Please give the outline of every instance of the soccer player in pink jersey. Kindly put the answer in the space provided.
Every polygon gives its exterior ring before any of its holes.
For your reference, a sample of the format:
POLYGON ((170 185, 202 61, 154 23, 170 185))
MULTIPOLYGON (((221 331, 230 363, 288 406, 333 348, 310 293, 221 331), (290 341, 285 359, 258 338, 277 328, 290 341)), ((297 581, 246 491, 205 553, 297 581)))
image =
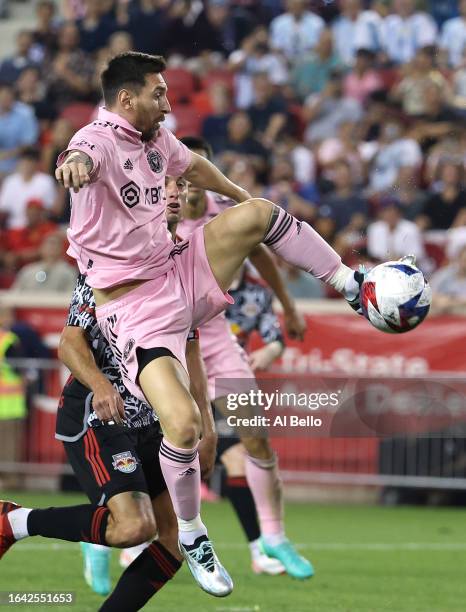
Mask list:
MULTIPOLYGON (((256 572, 268 571, 267 557, 263 558, 259 553, 261 549, 269 556, 277 559, 291 576, 301 579, 310 578, 314 572, 312 565, 300 555, 285 536, 283 509, 283 498, 277 458, 270 445, 268 437, 251 435, 243 430, 239 435, 246 450, 245 461, 245 469, 246 479, 254 499, 261 528, 261 540, 257 543, 255 559, 253 547, 253 567, 256 572)), ((245 353, 232 333, 224 313, 221 313, 200 327, 200 340, 202 355, 206 368, 209 385, 209 394, 217 409, 227 417, 226 396, 230 393, 238 392, 237 383, 242 380, 240 392, 248 391, 244 385, 249 385, 256 390, 255 376, 245 353)), ((181 218, 176 227, 177 235, 186 239, 199 227, 204 225, 233 203, 227 199, 189 185, 186 199, 182 198, 181 218)), ((211 152, 208 143, 199 138, 187 137, 181 141, 197 154, 210 160, 211 152)), ((286 294, 284 306, 285 310, 292 302, 283 286, 275 283, 279 290, 280 295, 286 294)), ((253 409, 244 408, 244 416, 253 416, 253 409)), ((269 265, 276 267, 275 261, 271 259, 269 265)), ((272 563, 270 574, 276 570, 272 563)), ((259 272, 261 272, 261 259, 259 258, 259 272)), ((256 259, 251 258, 252 263, 256 263, 256 259)))
MULTIPOLYGON (((343 294, 353 307, 359 308, 360 277, 343 263, 340 257, 307 223, 301 222, 268 200, 250 197, 245 190, 231 182, 209 161, 191 152, 160 124, 170 110, 163 73, 165 66, 164 58, 131 52, 114 57, 101 75, 105 104, 97 120, 77 132, 59 159, 55 178, 73 191, 71 220, 68 235, 71 255, 76 258, 81 272, 86 274, 97 303, 96 317, 118 360, 125 385, 136 397, 145 398, 157 412, 164 434, 160 450, 160 464, 178 520, 180 549, 199 585, 212 595, 223 596, 232 591, 232 581, 217 559, 200 516, 200 474, 197 448, 201 429, 199 411, 190 393, 185 364, 185 344, 189 331, 218 314, 231 300, 226 292, 243 260, 262 242, 283 259, 321 279, 343 294), (228 209, 192 234, 189 240, 174 246, 167 231, 164 201, 164 178, 167 174, 184 176, 192 184, 229 197, 242 204, 228 209)), ((118 407, 113 404, 100 411, 100 418, 121 420, 118 407)), ((10 546, 14 539, 8 538, 3 548, 10 546)))

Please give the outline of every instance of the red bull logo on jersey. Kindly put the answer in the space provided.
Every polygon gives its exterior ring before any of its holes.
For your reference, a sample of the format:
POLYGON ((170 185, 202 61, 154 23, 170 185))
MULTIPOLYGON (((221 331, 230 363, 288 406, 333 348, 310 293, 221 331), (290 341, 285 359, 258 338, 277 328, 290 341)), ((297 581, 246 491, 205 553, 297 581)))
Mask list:
POLYGON ((137 467, 137 461, 130 451, 126 451, 112 456, 112 464, 114 469, 124 473, 131 473, 135 471, 137 467))

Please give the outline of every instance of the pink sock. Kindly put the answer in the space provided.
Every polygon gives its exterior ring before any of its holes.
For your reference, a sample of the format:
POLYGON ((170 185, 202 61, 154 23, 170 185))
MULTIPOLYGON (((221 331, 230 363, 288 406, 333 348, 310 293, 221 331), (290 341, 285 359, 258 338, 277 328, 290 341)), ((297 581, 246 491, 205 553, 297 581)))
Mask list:
POLYGON ((281 481, 278 471, 278 464, 275 456, 269 460, 262 460, 246 455, 245 466, 246 478, 254 499, 261 529, 261 532, 265 537, 273 535, 284 535, 283 512, 283 505, 281 481))
POLYGON ((270 228, 263 241, 270 249, 289 263, 309 273, 325 282, 329 282, 338 271, 341 265, 341 258, 331 246, 307 223, 299 221, 280 207, 275 206, 270 228))
POLYGON ((159 457, 161 469, 172 501, 175 513, 177 517, 186 521, 190 521, 198 516, 200 512, 201 499, 200 492, 200 466, 197 445, 191 449, 182 449, 174 446, 164 438, 162 441, 159 452, 159 457))

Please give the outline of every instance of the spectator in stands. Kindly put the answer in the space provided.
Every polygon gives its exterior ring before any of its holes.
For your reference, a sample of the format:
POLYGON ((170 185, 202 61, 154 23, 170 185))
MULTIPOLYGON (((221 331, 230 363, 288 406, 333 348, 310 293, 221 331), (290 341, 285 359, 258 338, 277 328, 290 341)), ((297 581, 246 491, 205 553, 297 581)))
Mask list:
POLYGON ((334 49, 333 38, 332 33, 330 29, 323 29, 320 34, 318 42, 314 50, 301 60, 297 62, 291 76, 291 84, 294 93, 299 100, 303 101, 311 94, 318 93, 322 91, 325 87, 331 74, 341 67, 341 61, 334 49))
POLYGON ((105 12, 105 7, 100 0, 85 0, 85 5, 86 9, 84 17, 77 22, 80 40, 79 47, 87 53, 92 53, 106 46, 111 34, 115 31, 117 26, 112 16, 105 12))
POLYGON ((0 83, 0 179, 7 173, 14 171, 20 153, 25 146, 34 144, 37 140, 38 136, 38 124, 33 111, 30 107, 23 103, 15 100, 13 88, 9 85, 0 83))
POLYGON ((36 26, 33 32, 34 52, 41 61, 45 58, 53 55, 57 49, 57 23, 55 7, 55 3, 51 0, 40 0, 36 6, 36 26))
POLYGON ((406 63, 412 60, 417 50, 422 47, 435 45, 437 40, 437 27, 434 21, 430 15, 424 12, 418 12, 415 7, 416 3, 415 0, 393 0, 393 8, 394 12, 386 17, 384 21, 384 47, 389 59, 396 64, 406 63))
POLYGON ((9 229, 24 228, 27 224, 27 203, 32 199, 40 199, 47 210, 52 209, 56 194, 55 182, 51 176, 39 170, 40 154, 36 148, 25 148, 21 154, 17 172, 10 175, 4 180, 0 190, 0 213, 6 216, 6 222, 9 229))
POLYGON ((63 109, 67 104, 81 100, 90 100, 92 92, 92 78, 94 70, 91 58, 79 48, 79 31, 75 24, 68 24, 62 25, 58 35, 58 51, 50 65, 49 82, 51 97, 59 109, 63 109))
POLYGON ((400 168, 410 168, 412 172, 417 172, 422 164, 422 152, 417 142, 408 136, 406 130, 400 120, 393 117, 387 121, 383 127, 372 162, 370 172, 369 191, 373 193, 381 193, 389 190, 396 181, 400 168))
POLYGON ((212 113, 205 117, 202 128, 202 135, 210 144, 214 153, 217 154, 224 150, 228 138, 227 131, 228 122, 231 116, 232 100, 227 86, 221 83, 215 83, 210 88, 210 102, 212 106, 212 113))
POLYGON ((465 53, 462 57, 462 60, 453 74, 453 93, 451 102, 452 108, 463 120, 466 115, 466 48, 465 53))
POLYGON ((57 232, 58 226, 53 222, 46 219, 46 211, 41 200, 37 199, 31 199, 26 204, 26 224, 23 228, 10 229, 5 234, 5 241, 7 245, 7 250, 4 261, 6 269, 14 269, 20 267, 25 264, 38 260, 42 243, 46 236, 57 232))
POLYGON ((449 90, 449 86, 447 81, 440 71, 436 69, 434 64, 436 51, 435 47, 423 47, 417 51, 413 60, 408 67, 407 74, 396 87, 392 94, 393 99, 401 101, 404 112, 408 115, 413 116, 420 116, 426 114, 428 109, 426 95, 429 89, 432 85, 436 86, 446 95, 449 90))
POLYGON ((235 81, 236 103, 237 108, 246 108, 253 103, 254 94, 253 79, 254 75, 261 73, 266 74, 270 82, 275 86, 282 86, 288 82, 288 72, 285 60, 276 52, 270 50, 268 42, 268 33, 263 25, 254 30, 252 34, 244 39, 241 44, 241 48, 233 52, 228 59, 228 66, 235 74, 235 81))
POLYGON ((402 211, 397 202, 389 198, 382 202, 378 220, 368 225, 367 233, 367 250, 370 257, 378 261, 395 260, 408 253, 416 255, 418 265, 422 267, 425 262, 425 254, 422 235, 418 226, 414 223, 403 218, 402 211))
POLYGON ((464 189, 464 165, 456 163, 453 161, 445 160, 440 166, 438 170, 438 177, 437 192, 432 192, 422 212, 422 226, 434 229, 440 229, 445 230, 460 225, 465 225, 466 199, 466 193, 464 189))
POLYGON ((362 48, 357 50, 353 69, 345 76, 343 87, 345 97, 353 98, 364 105, 372 92, 383 89, 383 83, 379 74, 374 68, 375 55, 371 50, 362 48))
POLYGON ((58 232, 47 236, 43 242, 40 251, 41 259, 36 263, 31 263, 24 266, 19 272, 11 290, 15 291, 48 292, 58 292, 71 294, 75 284, 77 274, 75 269, 63 260, 63 254, 64 242, 62 233, 58 232))
POLYGON ((403 217, 414 222, 423 211, 427 198, 426 192, 418 188, 418 183, 419 179, 418 174, 412 167, 406 166, 399 169, 397 178, 390 191, 386 194, 396 200, 403 213, 403 217))
POLYGON ((351 221, 354 215, 361 215, 366 221, 369 213, 368 203, 354 179, 350 164, 345 159, 341 159, 333 165, 331 176, 333 185, 332 190, 322 198, 319 208, 319 215, 330 217, 334 220, 336 232, 344 229, 351 221))
POLYGON ((429 280, 433 292, 432 309, 433 314, 442 314, 451 313, 462 314, 466 313, 466 228, 459 228, 453 231, 460 234, 455 238, 453 247, 449 252, 449 261, 448 265, 441 268, 433 274, 429 280))
POLYGON ((247 158, 248 162, 252 164, 256 170, 262 173, 266 168, 266 164, 268 157, 267 151, 263 146, 253 135, 253 125, 247 113, 243 111, 237 111, 230 118, 227 125, 227 139, 223 153, 219 157, 222 164, 228 166, 237 160, 247 158))
POLYGON ((27 67, 21 74, 16 82, 16 88, 17 96, 19 101, 30 106, 34 111, 35 116, 39 122, 54 120, 56 113, 54 106, 48 98, 46 85, 40 74, 38 67, 27 67))
MULTIPOLYGON (((157 0, 139 0, 138 6, 132 6, 129 15, 128 25, 125 27, 134 41, 134 50, 145 53, 156 54, 160 54, 164 51, 163 46, 164 33, 167 26, 167 16, 162 3, 157 0)), ((123 2, 121 6, 126 6, 123 2)))
POLYGON ((448 59, 449 65, 456 68, 463 63, 463 58, 466 47, 466 0, 459 0, 459 8, 460 16, 449 19, 443 25, 440 38, 440 47, 448 53, 448 59))
POLYGON ((306 53, 314 48, 317 44, 321 32, 325 26, 323 19, 313 12, 306 10, 309 4, 308 0, 287 0, 286 4, 287 12, 280 15, 273 19, 270 25, 270 45, 272 49, 282 52, 287 59, 293 63, 302 57, 306 53))
POLYGON ((33 37, 31 32, 23 30, 16 35, 16 43, 17 47, 14 55, 3 60, 0 65, 0 82, 14 84, 23 70, 26 68, 34 65, 31 55, 31 51, 33 42, 33 37))
POLYGON ((291 160, 285 157, 276 157, 273 161, 269 179, 269 186, 265 191, 265 197, 272 200, 299 219, 310 222, 315 218, 316 208, 312 202, 302 197, 299 192, 299 186, 295 180, 294 169, 291 160))
POLYGON ((336 18, 332 26, 332 29, 336 51, 346 66, 351 66, 354 61, 357 48, 357 39, 356 35, 359 23, 359 18, 362 12, 362 4, 361 0, 341 0, 341 11, 340 16, 336 18))
POLYGON ((344 97, 343 92, 343 82, 341 74, 337 73, 332 73, 328 82, 323 91, 318 94, 314 94, 308 97, 302 110, 302 114, 304 119, 308 124, 305 134, 305 139, 311 143, 336 136, 340 125, 346 122, 358 122, 362 116, 362 108, 359 102, 351 98, 344 97))
POLYGON ((281 95, 275 93, 274 89, 266 74, 257 74, 254 78, 254 102, 247 110, 250 119, 253 127, 255 136, 265 147, 272 147, 285 127, 287 122, 287 106, 285 101, 281 95))

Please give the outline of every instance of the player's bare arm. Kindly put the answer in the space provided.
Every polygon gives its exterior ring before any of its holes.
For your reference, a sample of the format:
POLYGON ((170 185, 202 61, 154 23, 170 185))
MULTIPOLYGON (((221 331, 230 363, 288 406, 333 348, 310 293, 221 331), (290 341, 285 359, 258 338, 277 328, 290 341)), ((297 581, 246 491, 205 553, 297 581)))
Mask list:
POLYGON ((192 160, 188 169, 183 176, 195 186, 215 192, 230 198, 239 203, 245 201, 251 197, 249 193, 231 181, 213 164, 205 158, 196 153, 192 152, 192 160))
POLYGON ((186 354, 187 365, 190 378, 190 391, 199 408, 201 416, 202 438, 198 448, 201 467, 202 478, 208 478, 211 474, 215 464, 217 437, 210 401, 208 394, 207 378, 199 344, 199 340, 191 340, 187 343, 186 354))
POLYGON ((76 150, 72 150, 67 156, 62 164, 56 169, 55 174, 56 179, 66 188, 72 188, 76 194, 79 190, 79 189, 90 183, 90 178, 93 168, 93 161, 86 153, 76 150))
POLYGON ((260 243, 251 253, 249 258, 262 277, 272 289, 283 308, 286 331, 290 337, 294 339, 303 340, 306 329, 306 323, 304 318, 297 310, 293 299, 289 294, 284 283, 275 259, 268 248, 264 245, 260 243))
POLYGON ((87 341, 85 332, 81 327, 65 326, 61 336, 58 351, 59 358, 69 369, 74 377, 93 392, 93 407, 100 420, 105 421, 113 420, 120 423, 124 417, 124 407, 122 398, 110 382, 96 365, 92 352, 87 341))

